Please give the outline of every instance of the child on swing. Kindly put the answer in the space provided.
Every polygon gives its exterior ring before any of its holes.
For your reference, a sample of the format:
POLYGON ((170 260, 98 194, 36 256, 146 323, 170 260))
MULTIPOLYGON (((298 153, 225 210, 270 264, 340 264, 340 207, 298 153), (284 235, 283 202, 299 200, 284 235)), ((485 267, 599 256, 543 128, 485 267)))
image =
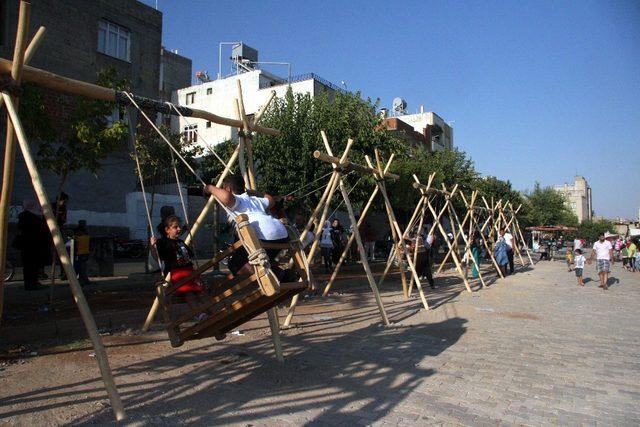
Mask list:
MULTIPOLYGON (((150 241, 151 245, 156 247, 158 257, 161 262, 162 272, 165 277, 170 273, 170 281, 174 283, 183 279, 193 273, 194 267, 192 260, 193 252, 179 237, 181 233, 181 228, 180 219, 175 215, 170 215, 163 220, 164 228, 164 235, 159 239, 152 235, 150 241)), ((199 278, 195 278, 180 286, 174 293, 178 296, 183 296, 189 306, 192 310, 205 300, 203 298, 205 292, 205 288, 199 278)), ((205 312, 198 315, 198 322, 206 319, 207 315, 205 312)))

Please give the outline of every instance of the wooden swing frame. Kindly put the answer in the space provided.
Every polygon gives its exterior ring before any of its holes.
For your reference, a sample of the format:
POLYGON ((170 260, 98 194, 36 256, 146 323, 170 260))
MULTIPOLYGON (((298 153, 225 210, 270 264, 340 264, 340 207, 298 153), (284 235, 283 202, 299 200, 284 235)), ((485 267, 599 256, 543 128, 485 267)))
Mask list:
MULTIPOLYGON (((8 218, 14 175, 16 151, 16 140, 22 154, 55 247, 90 339, 95 352, 96 358, 115 418, 119 422, 127 417, 115 384, 105 349, 68 253, 47 194, 27 137, 18 113, 18 96, 16 90, 24 80, 59 92, 128 105, 129 103, 122 92, 66 77, 25 65, 31 59, 42 39, 45 29, 41 27, 27 48, 27 42, 31 5, 29 1, 21 0, 19 11, 16 39, 12 61, 0 58, 0 75, 8 77, 10 83, 3 87, 0 107, 4 104, 7 111, 7 128, 5 148, 2 188, 0 199, 0 273, 4 272, 6 259, 8 218)), ((256 119, 251 123, 219 116, 206 111, 180 107, 174 107, 183 115, 204 119, 223 125, 249 128, 250 131, 273 135, 279 135, 279 130, 259 126, 256 119)), ((175 114, 165 103, 133 95, 134 98, 149 108, 167 114, 175 114)), ((191 238, 213 204, 212 196, 192 229, 191 238)), ((0 318, 4 301, 4 274, 0 274, 0 318)), ((265 112, 268 103, 256 114, 256 118, 265 112)), ((272 93, 271 100, 276 94, 272 93)))
MULTIPOLYGON (((352 234, 342 253, 331 279, 325 288, 324 295, 328 293, 342 264, 346 258, 351 245, 355 241, 357 246, 361 262, 374 297, 384 325, 388 326, 390 323, 376 283, 369 264, 358 227, 363 222, 376 195, 379 191, 384 196, 388 215, 390 206, 384 185, 384 178, 399 179, 398 175, 388 172, 393 160, 393 154, 383 168, 379 152, 376 151, 376 159, 378 167, 374 168, 369 160, 369 167, 349 161, 348 157, 354 141, 349 139, 343 152, 340 157, 335 157, 325 132, 321 130, 321 135, 326 152, 314 151, 314 158, 331 165, 333 171, 323 194, 308 221, 301 235, 302 242, 315 225, 314 239, 308 254, 308 259, 313 259, 318 247, 322 229, 328 216, 330 204, 337 189, 339 189, 349 217, 350 222, 353 226, 352 234), (343 178, 343 172, 353 172, 373 176, 377 184, 359 219, 357 221, 343 178)), ((295 295, 292 300, 283 327, 289 327, 299 300, 299 295, 295 295)), ((389 219, 395 221, 392 209, 389 219)), ((315 284, 311 281, 310 290, 315 289, 315 284)))

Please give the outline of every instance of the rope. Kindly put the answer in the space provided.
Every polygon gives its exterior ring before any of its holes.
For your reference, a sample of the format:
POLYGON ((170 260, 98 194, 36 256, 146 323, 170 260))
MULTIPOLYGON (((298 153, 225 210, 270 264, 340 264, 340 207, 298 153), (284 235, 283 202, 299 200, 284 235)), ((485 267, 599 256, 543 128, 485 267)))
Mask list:
MULTIPOLYGON (((347 193, 347 196, 351 194, 351 193, 359 183, 363 177, 364 176, 360 176, 356 182, 347 193)), ((329 218, 333 217, 333 216, 336 212, 341 206, 344 202, 344 199, 342 199, 338 205, 328 217, 329 218)))
POLYGON ((136 102, 132 94, 126 92, 122 92, 127 96, 131 102, 140 112, 150 125, 158 134, 185 165, 197 179, 201 182, 203 186, 207 185, 204 181, 200 176, 191 166, 158 128, 143 110, 139 106, 136 102))
POLYGON ((197 259, 197 256, 195 242, 191 233, 191 230, 189 218, 182 190, 180 181, 179 176, 176 165, 176 161, 172 151, 170 151, 173 169, 176 181, 179 196, 184 217, 185 223, 187 226, 187 233, 190 238, 192 248, 193 246, 194 256, 194 261, 197 269, 199 266, 197 259))
MULTIPOLYGON (((200 133, 196 128, 195 132, 206 147, 216 158, 223 166, 226 169, 228 169, 226 164, 223 160, 215 151, 212 147, 200 133)), ((191 122, 185 117, 175 105, 169 102, 164 102, 168 105, 182 118, 189 127, 192 126, 191 122)), ((233 171, 229 170, 230 173, 233 174, 233 171)))
MULTIPOLYGON (((318 178, 291 192, 282 197, 286 197, 294 194, 305 188, 318 181, 332 174, 333 172, 333 170, 318 178)), ((319 187, 319 188, 313 191, 314 192, 318 190, 318 189, 323 187, 319 187)))
MULTIPOLYGON (((327 184, 323 185, 297 198, 301 199, 305 198, 305 197, 318 191, 324 187, 326 187, 326 185, 327 184)), ((345 177, 356 171, 351 171, 344 175, 344 177, 345 177)), ((333 171, 329 173, 329 174, 333 173, 333 171)), ((302 187, 300 188, 305 188, 303 187, 302 187)), ((325 177, 327 176, 326 174, 325 177)))
MULTIPOLYGON (((136 167, 138 173, 138 177, 140 182, 142 195, 145 208, 145 212, 151 236, 156 237, 155 234, 153 225, 147 200, 143 177, 136 144, 135 137, 135 129, 133 124, 133 120, 130 114, 130 111, 126 111, 129 116, 129 130, 131 135, 130 137, 133 150, 136 167)), ((157 247, 154 246, 154 250, 156 254, 157 259, 162 271, 163 267, 162 262, 160 259, 157 247)))

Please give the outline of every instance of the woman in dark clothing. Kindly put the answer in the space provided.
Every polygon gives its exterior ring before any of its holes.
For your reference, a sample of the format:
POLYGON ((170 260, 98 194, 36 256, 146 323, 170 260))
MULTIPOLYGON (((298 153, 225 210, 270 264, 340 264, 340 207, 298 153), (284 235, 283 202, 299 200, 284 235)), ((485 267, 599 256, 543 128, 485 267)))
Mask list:
POLYGON ((40 289, 40 284, 38 280, 39 271, 43 261, 43 252, 47 252, 48 247, 48 235, 43 228, 43 221, 40 215, 35 213, 36 208, 35 202, 31 201, 26 201, 22 204, 24 209, 18 216, 18 235, 14 244, 21 253, 21 258, 23 266, 24 284, 25 290, 36 290, 40 289))
POLYGON ((343 242, 344 227, 340 223, 340 222, 337 218, 333 220, 330 231, 331 233, 331 238, 333 245, 332 256, 334 264, 337 264, 344 249, 344 240, 343 242))

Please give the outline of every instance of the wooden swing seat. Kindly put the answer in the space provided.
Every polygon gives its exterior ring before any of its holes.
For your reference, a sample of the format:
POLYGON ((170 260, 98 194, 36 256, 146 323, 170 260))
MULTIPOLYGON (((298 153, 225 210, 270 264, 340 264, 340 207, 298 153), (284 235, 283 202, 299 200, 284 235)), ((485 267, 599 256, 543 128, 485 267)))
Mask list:
POLYGON ((202 265, 191 274, 177 282, 160 282, 157 287, 158 296, 161 305, 170 342, 173 347, 180 347, 185 341, 200 339, 213 336, 217 339, 223 339, 226 333, 265 312, 306 289, 309 285, 309 278, 303 252, 298 236, 289 228, 289 243, 271 243, 263 244, 257 237, 245 215, 240 215, 235 219, 241 239, 202 265), (249 276, 235 276, 231 274, 214 285, 212 290, 197 307, 190 307, 186 313, 179 315, 173 315, 171 308, 173 298, 176 290, 185 283, 198 277, 243 246, 250 253, 261 249, 282 249, 287 251, 287 256, 283 259, 292 259, 293 268, 299 275, 300 281, 279 283, 277 279, 260 265, 256 266, 256 273, 249 276), (193 320, 203 314, 207 315, 205 319, 194 324, 193 320))

